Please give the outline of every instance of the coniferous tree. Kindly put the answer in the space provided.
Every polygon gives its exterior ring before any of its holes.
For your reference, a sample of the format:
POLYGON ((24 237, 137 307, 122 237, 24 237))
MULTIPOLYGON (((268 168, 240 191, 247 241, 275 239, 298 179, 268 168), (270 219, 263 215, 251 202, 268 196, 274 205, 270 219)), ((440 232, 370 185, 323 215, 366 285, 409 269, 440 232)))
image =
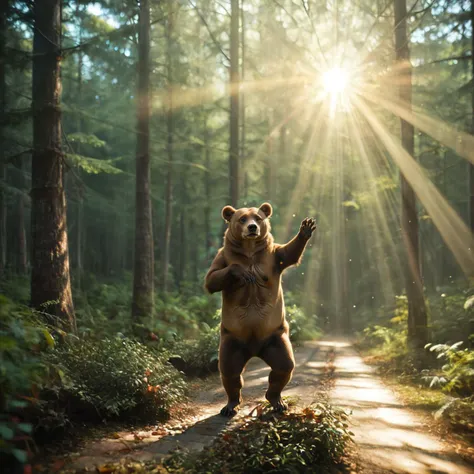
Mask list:
POLYGON ((34 5, 33 74, 32 87, 33 137, 31 204, 32 247, 31 300, 32 306, 57 317, 54 322, 75 331, 75 317, 70 283, 65 194, 64 185, 64 154, 62 150, 62 138, 60 101, 61 87, 60 69, 61 53, 61 0, 37 0, 34 5))
POLYGON ((154 266, 152 220, 150 189, 150 123, 150 8, 148 0, 140 0, 138 52, 139 50, 138 63, 137 120, 136 188, 135 255, 133 292, 132 315, 135 321, 152 314, 153 306, 154 266))
POLYGON ((239 72, 239 19, 240 13, 239 4, 239 0, 231 0, 231 16, 230 39, 230 113, 230 139, 229 156, 230 204, 235 207, 238 205, 239 195, 239 100, 240 87, 239 72))
POLYGON ((5 163, 6 156, 5 151, 6 104, 6 50, 7 18, 9 10, 9 0, 6 0, 0 3, 0 275, 4 274, 6 262, 6 214, 5 191, 6 180, 5 163))
MULTIPOLYGON (((406 253, 405 272, 405 283, 408 302, 408 342, 413 348, 422 349, 428 341, 427 318, 427 311, 424 296, 420 264, 418 219, 415 193, 404 175, 400 171, 401 201, 401 221, 402 235, 406 253)), ((406 0, 394 0, 395 22, 395 53, 398 71, 398 81, 399 95, 406 107, 411 108, 412 100, 412 68, 410 60, 409 39, 407 33, 407 11, 406 0)), ((401 118, 401 134, 402 146, 410 155, 414 157, 414 126, 401 118)))

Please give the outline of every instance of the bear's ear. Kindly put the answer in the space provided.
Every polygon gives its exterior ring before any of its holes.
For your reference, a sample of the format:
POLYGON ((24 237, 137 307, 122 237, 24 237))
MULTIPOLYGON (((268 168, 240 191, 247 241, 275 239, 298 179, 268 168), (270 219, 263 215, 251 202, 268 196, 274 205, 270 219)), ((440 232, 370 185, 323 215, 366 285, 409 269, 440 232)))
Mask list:
POLYGON ((232 206, 225 206, 222 210, 222 215, 223 219, 227 222, 229 222, 236 211, 232 206))
POLYGON ((260 206, 259 211, 263 212, 267 218, 271 217, 273 211, 272 207, 269 203, 265 203, 260 206))

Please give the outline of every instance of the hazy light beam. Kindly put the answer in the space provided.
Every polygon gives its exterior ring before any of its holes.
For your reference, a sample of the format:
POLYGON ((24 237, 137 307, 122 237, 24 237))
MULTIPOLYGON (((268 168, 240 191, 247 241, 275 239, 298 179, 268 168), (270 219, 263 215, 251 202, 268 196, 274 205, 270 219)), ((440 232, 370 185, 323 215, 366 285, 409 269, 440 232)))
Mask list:
POLYGON ((412 105, 412 112, 407 104, 399 100, 396 101, 387 99, 371 89, 368 93, 362 93, 364 98, 369 100, 383 107, 432 137, 442 144, 452 149, 458 154, 472 163, 474 163, 474 136, 460 130, 439 119, 432 118, 428 115, 420 108, 412 105))
POLYGON ((430 180, 425 176, 421 167, 414 159, 388 131, 375 115, 363 101, 355 96, 354 102, 393 158, 432 219, 446 244, 451 250, 462 269, 467 276, 474 276, 474 238, 465 224, 430 180))

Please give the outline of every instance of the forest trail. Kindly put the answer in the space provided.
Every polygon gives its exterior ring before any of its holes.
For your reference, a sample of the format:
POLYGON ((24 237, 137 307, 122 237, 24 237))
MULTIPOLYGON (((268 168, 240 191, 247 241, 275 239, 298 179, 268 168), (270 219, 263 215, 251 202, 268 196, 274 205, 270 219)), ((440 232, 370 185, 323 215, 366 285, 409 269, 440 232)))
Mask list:
POLYGON ((453 448, 428 432, 428 428, 422 419, 401 403, 390 389, 383 384, 372 368, 365 364, 349 342, 334 341, 332 342, 320 342, 334 348, 336 355, 334 363, 335 368, 334 385, 329 398, 333 404, 352 410, 351 428, 354 433, 359 460, 359 472, 374 474, 384 473, 423 474, 461 474, 474 473, 473 469, 464 464, 456 454, 453 448))
MULTIPOLYGON (((418 474, 466 474, 474 472, 461 461, 452 448, 429 433, 421 420, 398 401, 389 388, 385 387, 370 367, 366 365, 349 342, 327 340, 308 343, 295 349, 296 367, 294 377, 284 392, 284 396, 293 398, 299 407, 324 399, 352 411, 351 422, 356 444, 354 459, 357 472, 367 474, 391 473, 418 474)), ((220 416, 219 411, 225 403, 225 396, 218 377, 214 375, 199 392, 193 394, 192 409, 185 422, 179 421, 166 432, 157 427, 137 432, 118 432, 113 438, 90 442, 69 462, 69 467, 77 469, 89 468, 126 458, 144 461, 160 458, 177 446, 198 450, 208 446, 223 429, 237 423, 252 412, 263 398, 267 384, 269 368, 260 360, 254 358, 249 364, 244 375, 245 385, 243 392, 244 402, 237 416, 230 420, 220 416)))

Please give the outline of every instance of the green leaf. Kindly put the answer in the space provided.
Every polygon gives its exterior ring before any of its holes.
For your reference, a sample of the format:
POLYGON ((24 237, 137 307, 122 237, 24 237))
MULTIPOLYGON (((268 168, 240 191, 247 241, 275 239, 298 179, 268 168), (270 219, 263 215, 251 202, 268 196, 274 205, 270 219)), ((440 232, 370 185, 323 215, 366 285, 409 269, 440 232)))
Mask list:
POLYGON ((9 402, 9 407, 14 408, 26 408, 28 405, 29 404, 25 401, 19 400, 13 400, 9 402))
POLYGON ((54 339, 47 329, 43 329, 42 331, 45 338, 49 347, 53 347, 55 346, 55 342, 54 339))
POLYGON ((124 172, 111 164, 113 160, 102 160, 94 158, 84 156, 76 154, 68 154, 66 155, 73 165, 79 167, 89 174, 98 174, 102 173, 111 174, 119 174, 124 172))
POLYGON ((27 452, 23 450, 19 449, 12 449, 12 453, 16 458, 18 461, 24 464, 26 464, 26 463, 28 460, 27 452))
POLYGON ((33 430, 33 428, 32 424, 28 423, 20 423, 16 426, 18 426, 18 429, 26 433, 31 434, 33 430))
POLYGON ((101 140, 96 136, 92 134, 77 133, 68 134, 68 140, 72 143, 76 143, 83 144, 91 146, 95 148, 102 148, 106 145, 105 141, 101 140))
POLYGON ((470 308, 474 307, 474 295, 473 295, 466 300, 464 304, 464 309, 467 310, 472 309, 470 308))
POLYGON ((9 427, 4 424, 0 424, 0 436, 6 440, 10 440, 13 439, 14 435, 14 433, 13 429, 9 427))

